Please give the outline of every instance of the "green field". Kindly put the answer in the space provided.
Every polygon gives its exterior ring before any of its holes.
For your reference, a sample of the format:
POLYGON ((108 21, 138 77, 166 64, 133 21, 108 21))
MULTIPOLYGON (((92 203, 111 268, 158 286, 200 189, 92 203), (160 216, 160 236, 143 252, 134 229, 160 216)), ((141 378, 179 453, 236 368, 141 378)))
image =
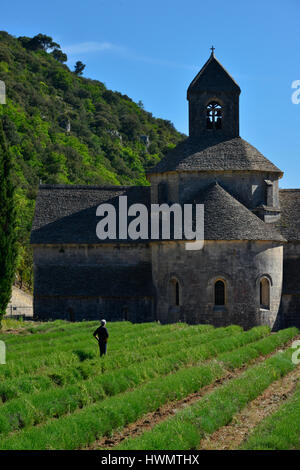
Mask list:
MULTIPOLYGON (((99 359, 98 347, 91 334, 99 324, 95 322, 72 323, 58 321, 41 324, 27 323, 9 324, 5 322, 0 339, 5 342, 7 351, 6 364, 0 366, 0 449, 59 449, 106 448, 106 440, 121 436, 111 447, 118 449, 201 449, 201 440, 232 421, 238 413, 272 384, 297 369, 291 359, 291 342, 299 333, 294 327, 271 334, 268 327, 257 327, 245 332, 239 327, 214 328, 209 325, 189 326, 183 323, 164 325, 158 323, 134 324, 123 322, 109 324, 108 355, 99 359), (146 430, 141 426, 140 432, 131 435, 125 432, 129 425, 138 426, 147 415, 150 420, 146 430), (151 424, 151 413, 168 408, 168 413, 151 424)), ((240 448, 282 448, 282 429, 289 428, 285 418, 286 414, 298 422, 284 442, 291 449, 300 438, 299 413, 299 386, 282 412, 280 408, 253 430, 253 436, 249 436, 240 448)))

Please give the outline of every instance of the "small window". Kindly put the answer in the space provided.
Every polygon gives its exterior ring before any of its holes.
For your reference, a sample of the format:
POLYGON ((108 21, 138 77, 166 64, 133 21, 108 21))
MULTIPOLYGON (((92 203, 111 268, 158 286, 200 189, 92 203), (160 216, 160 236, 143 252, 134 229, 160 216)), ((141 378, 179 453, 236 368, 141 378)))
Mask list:
POLYGON ((175 305, 178 306, 179 306, 180 302, 179 295, 179 285, 178 280, 175 285, 175 305))
POLYGON ((71 308, 69 308, 68 311, 69 317, 69 321, 71 322, 75 322, 75 313, 73 309, 71 308))
POLYGON ((180 306, 180 286, 179 281, 173 278, 170 283, 170 301, 172 306, 180 306))
POLYGON ((222 107, 216 102, 212 102, 207 105, 206 121, 206 125, 207 129, 215 129, 217 130, 222 128, 222 107))
POLYGON ((124 307, 122 312, 123 314, 123 319, 124 321, 128 321, 128 308, 126 307, 124 307))
POLYGON ((260 280, 260 308, 269 310, 270 308, 270 284, 269 280, 265 277, 260 280))
POLYGON ((225 285, 224 281, 220 280, 219 280, 215 282, 215 306, 224 306, 225 304, 225 285))

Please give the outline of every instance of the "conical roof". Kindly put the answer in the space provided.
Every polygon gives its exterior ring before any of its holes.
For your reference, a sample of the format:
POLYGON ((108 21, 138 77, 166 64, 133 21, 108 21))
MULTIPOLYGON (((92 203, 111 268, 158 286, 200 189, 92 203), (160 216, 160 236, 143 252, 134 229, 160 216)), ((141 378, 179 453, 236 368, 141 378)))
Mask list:
POLYGON ((189 137, 167 153, 167 155, 148 173, 161 173, 175 171, 254 171, 278 173, 282 176, 282 171, 277 167, 260 152, 256 148, 240 137, 225 139, 214 134, 201 137, 189 137))
POLYGON ((204 240, 246 240, 285 241, 281 234, 270 224, 265 223, 231 195, 217 183, 213 183, 207 189, 200 193, 196 199, 196 203, 200 204, 204 204, 204 240))

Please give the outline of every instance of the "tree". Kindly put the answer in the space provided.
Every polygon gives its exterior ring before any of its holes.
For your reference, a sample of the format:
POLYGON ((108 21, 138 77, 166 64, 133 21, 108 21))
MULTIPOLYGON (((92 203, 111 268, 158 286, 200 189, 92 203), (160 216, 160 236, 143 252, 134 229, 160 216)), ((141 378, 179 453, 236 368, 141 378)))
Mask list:
POLYGON ((2 123, 0 119, 0 328, 2 318, 6 311, 7 306, 11 298, 12 286, 15 276, 17 257, 16 215, 14 192, 14 187, 12 181, 12 165, 11 154, 7 146, 2 123))
POLYGON ((68 90, 72 85, 72 77, 68 71, 63 69, 56 69, 52 75, 52 77, 53 85, 57 88, 59 88, 63 90, 68 90))
POLYGON ((51 54, 55 59, 61 63, 67 62, 68 59, 66 54, 64 53, 59 49, 55 48, 51 53, 51 54))
POLYGON ((53 49, 55 48, 60 49, 60 45, 54 42, 53 41, 52 37, 40 33, 32 38, 24 37, 20 37, 18 38, 19 40, 26 49, 33 50, 33 51, 42 50, 46 51, 49 49, 53 49))
POLYGON ((29 48, 30 40, 31 42, 32 38, 24 36, 20 36, 19 38, 18 36, 18 39, 21 43, 24 48, 27 49, 29 48))
POLYGON ((74 68, 74 73, 77 75, 82 75, 84 68, 85 70, 86 65, 81 62, 82 61, 77 61, 74 68))

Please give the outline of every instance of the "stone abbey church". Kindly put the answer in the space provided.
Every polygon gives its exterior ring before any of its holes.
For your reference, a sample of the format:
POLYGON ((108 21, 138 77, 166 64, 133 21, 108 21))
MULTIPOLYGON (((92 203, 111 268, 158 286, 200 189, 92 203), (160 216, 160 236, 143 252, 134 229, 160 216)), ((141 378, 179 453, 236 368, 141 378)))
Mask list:
POLYGON ((75 321, 105 318, 109 321, 122 320, 141 322, 157 320, 164 322, 210 323, 217 326, 238 324, 246 328, 266 323, 275 329, 292 325, 300 326, 300 189, 279 189, 278 182, 284 173, 254 147, 239 136, 239 86, 223 67, 213 53, 189 86, 187 93, 189 105, 189 137, 168 153, 147 176, 151 185, 147 187, 41 185, 39 191, 31 238, 34 251, 34 315, 41 320, 61 318, 75 321), (141 203, 148 207, 155 203, 204 204, 204 248, 196 251, 185 250, 185 240, 99 240, 96 235, 96 208, 103 203, 110 203, 117 207, 119 196, 128 197, 128 204, 141 203))

